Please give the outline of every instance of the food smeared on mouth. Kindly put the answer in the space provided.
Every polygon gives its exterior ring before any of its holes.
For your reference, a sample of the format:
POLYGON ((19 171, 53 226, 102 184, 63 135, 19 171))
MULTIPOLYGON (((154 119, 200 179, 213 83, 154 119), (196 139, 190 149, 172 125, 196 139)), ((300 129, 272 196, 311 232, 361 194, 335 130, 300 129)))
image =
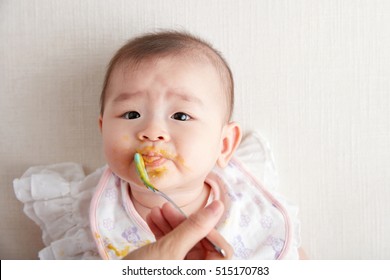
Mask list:
POLYGON ((167 151, 167 150, 163 149, 159 149, 152 146, 148 146, 138 150, 136 151, 141 154, 145 163, 146 166, 150 166, 154 165, 156 166, 161 164, 166 160, 171 160, 179 164, 184 165, 184 163, 183 159, 179 156, 167 151))
POLYGON ((168 170, 165 166, 161 166, 163 167, 155 168, 153 169, 148 172, 150 178, 152 179, 156 178, 160 178, 164 175, 165 175, 168 170))
POLYGON ((152 146, 148 146, 141 149, 136 150, 142 157, 144 164, 150 179, 157 179, 162 177, 166 175, 169 171, 168 167, 164 164, 168 161, 172 161, 176 164, 179 164, 185 168, 184 161, 181 157, 170 152, 164 149, 160 149, 152 146))

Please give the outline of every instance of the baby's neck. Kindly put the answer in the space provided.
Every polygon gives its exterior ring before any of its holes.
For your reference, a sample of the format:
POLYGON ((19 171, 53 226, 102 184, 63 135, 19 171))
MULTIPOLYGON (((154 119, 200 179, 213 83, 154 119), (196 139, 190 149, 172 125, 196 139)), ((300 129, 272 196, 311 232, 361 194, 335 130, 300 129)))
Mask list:
MULTIPOLYGON (((166 193, 181 209, 184 213, 188 216, 197 211, 205 206, 209 197, 210 191, 210 186, 205 183, 198 188, 195 188, 190 191, 186 189, 185 193, 179 191, 166 193)), ((135 208, 141 217, 145 220, 151 209, 157 206, 161 208, 163 204, 168 201, 156 193, 149 191, 145 193, 144 191, 138 192, 135 187, 134 189, 131 189, 131 199, 133 203, 135 208)))

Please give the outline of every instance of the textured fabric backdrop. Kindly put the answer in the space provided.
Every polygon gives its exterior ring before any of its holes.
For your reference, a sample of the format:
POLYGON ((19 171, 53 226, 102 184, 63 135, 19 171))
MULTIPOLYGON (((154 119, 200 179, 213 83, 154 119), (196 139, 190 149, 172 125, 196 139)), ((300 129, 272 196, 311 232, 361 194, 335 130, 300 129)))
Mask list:
POLYGON ((234 72, 237 96, 235 118, 246 129, 256 129, 269 141, 273 149, 280 178, 280 191, 300 206, 303 246, 312 259, 390 259, 390 93, 390 1, 362 0, 284 1, 246 0, 185 1, 133 0, 89 0, 79 1, 43 0, 37 1, 1 0, 0 8, 0 259, 34 259, 42 246, 39 229, 23 213, 21 204, 16 200, 12 187, 12 179, 20 176, 29 166, 69 161, 82 163, 87 173, 104 164, 98 127, 98 100, 106 64, 115 50, 131 37, 142 32, 165 28, 185 29, 208 40, 224 53, 234 72))

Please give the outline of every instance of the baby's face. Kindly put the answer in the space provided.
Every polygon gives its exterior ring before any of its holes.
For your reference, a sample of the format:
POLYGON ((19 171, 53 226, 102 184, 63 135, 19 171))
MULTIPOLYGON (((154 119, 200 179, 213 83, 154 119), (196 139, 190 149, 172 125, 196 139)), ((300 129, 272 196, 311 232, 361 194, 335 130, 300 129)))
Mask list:
POLYGON ((194 184, 202 184, 205 178, 215 164, 222 150, 223 135, 225 128, 225 118, 227 107, 219 76, 214 67, 208 63, 194 62, 178 58, 167 57, 152 61, 144 61, 135 70, 133 67, 119 66, 112 72, 107 92, 104 110, 104 115, 100 118, 100 122, 103 139, 105 157, 112 171, 125 180, 134 184, 141 184, 136 174, 133 158, 135 153, 138 152, 143 156, 150 179, 161 190, 183 186, 188 187, 194 184))

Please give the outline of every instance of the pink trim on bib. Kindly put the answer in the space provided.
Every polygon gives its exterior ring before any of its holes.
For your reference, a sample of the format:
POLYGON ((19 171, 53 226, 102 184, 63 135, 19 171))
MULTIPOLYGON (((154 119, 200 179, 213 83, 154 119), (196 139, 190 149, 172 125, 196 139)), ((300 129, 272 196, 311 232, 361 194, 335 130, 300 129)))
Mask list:
POLYGON ((260 190, 269 201, 280 211, 283 216, 285 224, 285 241, 282 250, 281 249, 279 256, 278 254, 277 260, 281 260, 287 254, 287 250, 288 250, 291 244, 291 241, 292 237, 290 227, 291 229, 291 222, 284 206, 269 192, 266 189, 244 166, 238 159, 232 159, 231 162, 245 174, 251 180, 253 184, 258 186, 260 190))
POLYGON ((99 233, 97 217, 96 215, 97 211, 97 207, 105 186, 110 178, 112 174, 111 170, 107 167, 102 176, 100 180, 96 191, 92 199, 90 206, 90 224, 92 233, 94 240, 96 243, 100 256, 104 259, 109 259, 109 257, 105 249, 104 242, 101 238, 100 234, 99 233))

